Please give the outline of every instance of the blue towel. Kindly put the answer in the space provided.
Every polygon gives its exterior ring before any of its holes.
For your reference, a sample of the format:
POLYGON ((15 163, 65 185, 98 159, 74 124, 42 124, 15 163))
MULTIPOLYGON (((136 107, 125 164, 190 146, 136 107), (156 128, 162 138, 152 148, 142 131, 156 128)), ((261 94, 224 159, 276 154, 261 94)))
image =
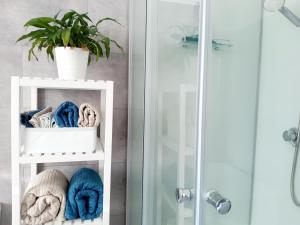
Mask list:
POLYGON ((54 117, 55 121, 59 128, 60 127, 77 127, 78 119, 78 108, 74 103, 67 101, 66 101, 59 106, 54 113, 54 117))
POLYGON ((103 208, 103 185, 101 179, 96 171, 86 168, 82 168, 75 173, 72 177, 68 189, 67 196, 67 200, 65 212, 65 219, 70 220, 79 218, 82 220, 94 219, 100 216, 102 212, 103 208))
POLYGON ((20 119, 21 124, 28 128, 32 128, 33 126, 29 121, 32 117, 35 114, 41 111, 41 109, 37 109, 39 110, 34 110, 22 113, 21 112, 20 119))

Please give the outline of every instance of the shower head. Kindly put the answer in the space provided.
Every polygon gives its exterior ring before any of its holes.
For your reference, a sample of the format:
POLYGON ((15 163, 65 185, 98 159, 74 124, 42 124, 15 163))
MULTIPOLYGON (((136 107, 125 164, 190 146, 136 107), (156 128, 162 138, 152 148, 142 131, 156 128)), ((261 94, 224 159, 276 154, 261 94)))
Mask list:
POLYGON ((289 9, 285 6, 285 0, 265 0, 264 3, 264 8, 265 10, 270 12, 274 12, 278 11, 292 23, 297 27, 300 27, 300 18, 296 15, 289 9))
POLYGON ((277 11, 283 7, 285 3, 285 0, 265 0, 264 3, 264 8, 266 11, 273 12, 277 11))

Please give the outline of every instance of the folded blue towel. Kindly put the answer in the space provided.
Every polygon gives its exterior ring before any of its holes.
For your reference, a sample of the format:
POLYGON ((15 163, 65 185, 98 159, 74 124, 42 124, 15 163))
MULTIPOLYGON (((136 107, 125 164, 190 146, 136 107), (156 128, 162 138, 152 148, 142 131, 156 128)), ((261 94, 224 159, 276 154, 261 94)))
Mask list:
POLYGON ((60 127, 77 127, 78 119, 78 108, 74 103, 67 101, 66 101, 59 106, 54 113, 54 117, 55 121, 59 128, 60 127))
POLYGON ((41 109, 37 109, 39 110, 34 110, 22 113, 21 112, 20 119, 21 124, 28 128, 32 128, 33 127, 31 123, 29 121, 32 117, 35 114, 41 111, 41 109))
POLYGON ((82 168, 75 173, 72 177, 68 189, 67 196, 67 200, 65 212, 65 219, 70 220, 79 218, 82 220, 94 219, 100 216, 102 212, 103 208, 103 185, 101 179, 96 171, 86 168, 82 168))

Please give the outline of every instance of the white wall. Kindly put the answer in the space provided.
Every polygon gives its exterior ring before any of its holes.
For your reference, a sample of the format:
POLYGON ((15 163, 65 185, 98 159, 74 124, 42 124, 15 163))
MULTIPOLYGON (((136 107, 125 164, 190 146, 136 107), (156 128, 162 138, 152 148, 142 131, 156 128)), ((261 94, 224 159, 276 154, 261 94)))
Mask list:
MULTIPOLYGON (((282 132, 286 129, 297 126, 298 119, 300 114, 300 49, 300 29, 293 25, 279 13, 274 13, 264 12, 261 71, 257 135, 257 142, 255 168, 254 189, 252 215, 252 225, 281 225, 285 224, 292 225, 298 225, 300 221, 300 209, 293 205, 290 195, 289 185, 293 154, 292 146, 282 140, 282 132)), ((300 16, 300 4, 298 0, 291 1, 287 1, 288 6, 300 16)), ((300 164, 296 176, 296 188, 297 196, 300 196, 300 164)))

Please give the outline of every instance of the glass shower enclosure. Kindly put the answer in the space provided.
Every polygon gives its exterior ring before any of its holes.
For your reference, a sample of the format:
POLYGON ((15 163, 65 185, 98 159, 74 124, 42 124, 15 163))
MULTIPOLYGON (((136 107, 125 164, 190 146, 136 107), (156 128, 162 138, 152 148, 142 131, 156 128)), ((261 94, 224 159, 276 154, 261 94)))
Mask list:
MULTIPOLYGON (((300 221, 299 209, 292 202, 289 191, 290 166, 292 162, 291 145, 282 141, 282 132, 286 129, 297 126, 297 118, 300 111, 300 104, 293 104, 299 100, 300 66, 298 61, 300 49, 299 45, 300 35, 296 15, 300 15, 300 2, 295 0, 269 0, 270 5, 264 5, 265 1, 254 0, 130 0, 129 118, 127 210, 127 225, 136 225, 280 225, 284 224, 295 225, 300 221), (291 215, 291 221, 287 222, 283 215, 282 210, 291 215)), ((300 185, 296 180, 296 188, 300 185)))

